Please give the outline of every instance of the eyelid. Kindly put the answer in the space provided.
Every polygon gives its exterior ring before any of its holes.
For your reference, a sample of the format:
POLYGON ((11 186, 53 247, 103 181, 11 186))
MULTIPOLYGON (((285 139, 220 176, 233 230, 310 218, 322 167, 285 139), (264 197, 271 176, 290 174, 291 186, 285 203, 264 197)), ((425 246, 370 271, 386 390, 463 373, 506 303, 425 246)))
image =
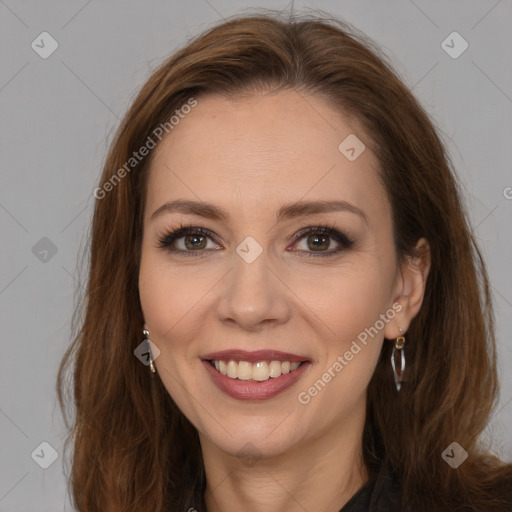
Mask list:
MULTIPOLYGON (((157 236, 158 242, 157 248, 158 247, 165 249, 172 243, 176 240, 192 234, 200 234, 209 237, 213 240, 219 245, 220 245, 215 234, 211 231, 205 228, 197 226, 191 225, 185 225, 181 224, 177 229, 172 229, 166 234, 162 236, 157 236)), ((173 252, 192 252, 199 253, 202 251, 186 251, 174 250, 173 252)))

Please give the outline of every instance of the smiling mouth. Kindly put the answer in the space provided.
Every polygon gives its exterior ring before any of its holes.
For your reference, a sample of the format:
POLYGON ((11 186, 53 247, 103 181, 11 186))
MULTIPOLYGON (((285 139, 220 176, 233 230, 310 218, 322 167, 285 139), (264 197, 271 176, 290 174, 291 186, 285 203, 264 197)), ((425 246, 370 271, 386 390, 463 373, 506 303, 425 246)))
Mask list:
POLYGON ((253 363, 247 361, 221 360, 207 360, 218 372, 227 377, 236 380, 264 382, 272 378, 277 378, 283 375, 294 372, 296 370, 307 361, 295 362, 274 360, 270 361, 261 361, 253 363))

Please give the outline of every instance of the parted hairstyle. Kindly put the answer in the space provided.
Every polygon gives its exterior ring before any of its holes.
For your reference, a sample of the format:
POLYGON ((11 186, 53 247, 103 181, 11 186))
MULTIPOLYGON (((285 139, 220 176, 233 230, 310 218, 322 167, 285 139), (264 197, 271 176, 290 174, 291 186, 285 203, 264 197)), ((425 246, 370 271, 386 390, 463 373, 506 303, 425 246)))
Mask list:
MULTIPOLYGON (((279 14, 269 11, 233 17, 205 31, 163 62, 142 87, 119 126, 105 162, 99 187, 104 187, 162 123, 190 99, 213 93, 228 97, 270 90, 293 90, 323 97, 333 108, 362 122, 365 137, 379 164, 379 175, 391 204, 394 242, 400 263, 413 255, 416 242, 424 236, 430 244, 431 262, 423 303, 406 336, 407 380, 397 394, 390 369, 390 343, 385 343, 367 392, 367 411, 363 437, 363 458, 369 469, 388 463, 400 480, 404 510, 508 510, 502 487, 512 476, 512 466, 497 459, 479 439, 497 402, 498 386, 492 300, 486 267, 469 224, 461 190, 450 158, 432 121, 377 46, 350 25, 319 11, 313 15, 279 14), (441 454, 455 440, 469 455, 456 470, 447 465, 441 454)), ((146 186, 154 149, 96 200, 87 254, 89 267, 86 291, 75 313, 73 341, 60 364, 57 383, 58 398, 69 430, 65 448, 73 447, 69 480, 74 504, 79 512, 157 512, 167 510, 205 510, 204 497, 206 478, 197 431, 178 408, 160 380, 134 356, 134 349, 141 343, 143 319, 138 291, 138 280, 146 186), (71 422, 67 413, 68 402, 74 402, 71 422)))

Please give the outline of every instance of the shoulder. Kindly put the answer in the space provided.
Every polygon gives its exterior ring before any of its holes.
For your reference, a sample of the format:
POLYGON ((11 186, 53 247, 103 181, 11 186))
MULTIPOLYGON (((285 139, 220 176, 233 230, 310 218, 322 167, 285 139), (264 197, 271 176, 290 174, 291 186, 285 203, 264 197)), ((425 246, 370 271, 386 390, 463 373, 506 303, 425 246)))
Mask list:
POLYGON ((472 496, 471 505, 457 500, 443 508, 432 504, 427 495, 422 499, 417 501, 413 507, 409 507, 404 504, 404 493, 398 475, 384 465, 371 481, 368 505, 368 509, 360 509, 370 512, 469 512, 512 512, 512 464, 509 471, 489 485, 485 490, 481 489, 472 496))

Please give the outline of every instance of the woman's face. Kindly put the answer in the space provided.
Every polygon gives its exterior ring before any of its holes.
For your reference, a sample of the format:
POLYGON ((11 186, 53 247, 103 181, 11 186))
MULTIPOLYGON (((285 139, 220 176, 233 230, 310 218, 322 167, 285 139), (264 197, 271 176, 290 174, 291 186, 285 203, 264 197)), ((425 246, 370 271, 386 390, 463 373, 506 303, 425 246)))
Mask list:
MULTIPOLYGON (((384 338, 394 338, 407 328, 412 313, 402 297, 407 284, 398 267, 393 241, 390 205, 377 175, 377 159, 367 146, 361 153, 366 136, 354 121, 349 124, 323 99, 289 90, 273 94, 259 94, 234 101, 210 95, 198 98, 198 104, 157 147, 148 182, 139 287, 145 325, 160 353, 155 362, 160 379, 181 410, 198 430, 202 442, 235 456, 244 450, 271 457, 333 434, 357 439, 364 423, 366 389, 376 365, 384 338), (172 240, 171 234, 182 226, 194 228, 172 240), (210 362, 217 359, 217 370, 210 362), (182 201, 179 208, 172 203, 182 201)), ((394 386, 390 366, 389 386, 394 386)))

